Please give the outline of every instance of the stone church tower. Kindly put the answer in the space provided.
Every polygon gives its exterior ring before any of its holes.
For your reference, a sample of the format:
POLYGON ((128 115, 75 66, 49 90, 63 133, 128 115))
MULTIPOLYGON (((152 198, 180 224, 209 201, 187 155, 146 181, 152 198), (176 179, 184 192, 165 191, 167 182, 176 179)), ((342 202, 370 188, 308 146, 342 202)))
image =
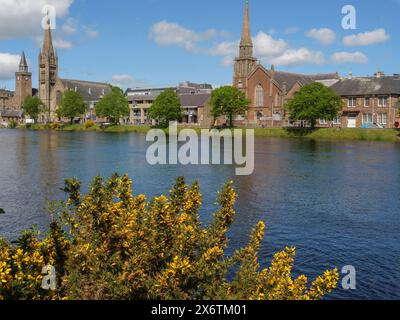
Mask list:
POLYGON ((250 74, 255 68, 257 63, 257 59, 253 57, 253 44, 251 34, 250 24, 249 9, 249 2, 250 1, 246 0, 245 12, 243 26, 242 35, 240 44, 240 48, 239 57, 235 58, 234 72, 234 76, 233 85, 238 88, 245 90, 247 87, 247 79, 250 74))
POLYGON ((14 107, 17 109, 21 109, 25 98, 32 95, 32 75, 29 71, 24 51, 21 56, 21 62, 20 60, 19 71, 15 75, 15 80, 16 82, 15 86, 14 107))
POLYGON ((51 121, 53 115, 56 109, 55 97, 55 87, 57 83, 58 79, 58 58, 53 46, 52 39, 50 19, 47 19, 47 26, 44 33, 44 40, 42 49, 40 51, 38 60, 39 62, 39 96, 44 104, 46 111, 45 120, 51 121))

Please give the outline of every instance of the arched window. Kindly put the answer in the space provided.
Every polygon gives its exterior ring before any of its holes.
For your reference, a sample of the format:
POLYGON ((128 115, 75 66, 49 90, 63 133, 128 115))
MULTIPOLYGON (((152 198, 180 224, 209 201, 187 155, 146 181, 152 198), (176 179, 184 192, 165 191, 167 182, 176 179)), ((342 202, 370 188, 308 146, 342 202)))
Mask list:
POLYGON ((264 107, 264 91, 263 87, 259 84, 256 88, 256 107, 264 107))
POLYGON ((62 95, 61 91, 57 91, 56 94, 56 105, 59 106, 61 105, 62 99, 62 95))

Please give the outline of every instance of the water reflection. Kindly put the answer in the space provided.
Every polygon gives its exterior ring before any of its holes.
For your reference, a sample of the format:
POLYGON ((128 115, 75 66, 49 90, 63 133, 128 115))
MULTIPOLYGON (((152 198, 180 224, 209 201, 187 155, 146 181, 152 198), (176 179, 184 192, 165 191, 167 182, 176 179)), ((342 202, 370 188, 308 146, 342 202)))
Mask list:
POLYGON ((400 256, 400 196, 400 153, 399 144, 358 142, 320 142, 305 140, 256 139, 255 172, 252 176, 235 177, 235 166, 148 166, 145 156, 148 144, 142 134, 118 134, 31 132, 3 130, 0 134, 0 205, 8 214, 0 216, 0 234, 12 240, 22 231, 36 223, 43 231, 47 228, 49 218, 44 208, 47 201, 64 199, 65 195, 59 190, 65 178, 78 177, 85 187, 95 175, 109 176, 116 171, 130 174, 134 181, 134 192, 151 196, 168 192, 175 178, 182 174, 192 181, 199 178, 203 195, 202 220, 207 223, 216 209, 214 205, 216 193, 226 181, 233 179, 239 195, 235 223, 231 231, 231 249, 244 245, 248 240, 249 233, 259 220, 267 222, 267 236, 261 248, 262 264, 271 258, 272 254, 288 245, 293 245, 299 248, 295 272, 314 276, 333 266, 355 265, 359 273, 358 291, 354 292, 337 291, 333 297, 348 298, 400 298, 400 273, 397 267, 400 256))

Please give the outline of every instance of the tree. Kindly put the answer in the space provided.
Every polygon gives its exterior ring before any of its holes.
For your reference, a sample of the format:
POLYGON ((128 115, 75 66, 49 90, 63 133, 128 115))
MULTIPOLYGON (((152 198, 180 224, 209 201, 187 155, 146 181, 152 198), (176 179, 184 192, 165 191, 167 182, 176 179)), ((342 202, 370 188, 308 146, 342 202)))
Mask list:
POLYGON ((160 127, 168 127, 170 121, 180 121, 183 115, 183 112, 180 100, 178 96, 174 90, 168 89, 160 94, 156 99, 153 104, 149 111, 149 115, 151 119, 158 120, 160 127))
POLYGON ((120 119, 124 117, 128 117, 130 113, 129 103, 123 92, 120 88, 116 87, 112 87, 111 92, 103 97, 96 105, 95 110, 98 117, 106 118, 110 120, 115 123, 119 122, 119 118, 120 119))
POLYGON ((300 120, 308 121, 313 129, 315 127, 318 119, 323 119, 329 121, 331 121, 338 117, 343 105, 341 97, 336 94, 333 90, 320 83, 312 83, 305 86, 287 103, 286 107, 290 114, 291 120, 300 120))
POLYGON ((0 214, 5 214, 5 212, 1 207, 0 210, 0 214))
POLYGON ((30 116, 36 123, 40 112, 41 114, 44 110, 44 105, 42 101, 37 97, 36 96, 30 97, 29 96, 25 98, 23 103, 23 107, 22 107, 25 113, 26 114, 30 116))
POLYGON ((212 114, 217 117, 224 115, 228 117, 230 127, 233 127, 233 118, 238 115, 242 115, 244 116, 247 110, 250 103, 250 100, 246 98, 245 93, 238 89, 234 87, 230 86, 225 86, 215 90, 212 94, 211 100, 212 114))
POLYGON ((264 223, 259 222, 249 237, 249 243, 229 257, 226 252, 229 244, 228 233, 234 221, 236 200, 237 196, 230 183, 226 184, 218 195, 218 207, 212 222, 203 227, 200 217, 201 196, 197 182, 190 186, 186 184, 184 178, 179 178, 169 195, 148 200, 145 195, 132 195, 132 180, 127 176, 114 175, 108 181, 96 176, 86 194, 81 194, 79 181, 73 179, 67 180, 65 190, 68 194, 67 203, 57 203, 51 211, 53 219, 49 233, 44 239, 33 232, 23 234, 15 246, 0 238, 0 300, 60 299, 81 300, 298 300, 320 300, 337 286, 339 274, 336 269, 327 271, 310 284, 305 276, 293 277, 292 273, 296 248, 288 248, 275 255, 270 266, 261 265, 258 256, 265 229, 264 223), (42 290, 43 270, 44 266, 54 266, 57 274, 55 291, 42 290))
POLYGON ((57 113, 60 117, 70 118, 71 125, 73 123, 73 119, 80 116, 84 114, 86 110, 86 106, 82 97, 80 93, 79 92, 71 91, 67 91, 63 94, 62 98, 61 105, 58 110, 57 113))

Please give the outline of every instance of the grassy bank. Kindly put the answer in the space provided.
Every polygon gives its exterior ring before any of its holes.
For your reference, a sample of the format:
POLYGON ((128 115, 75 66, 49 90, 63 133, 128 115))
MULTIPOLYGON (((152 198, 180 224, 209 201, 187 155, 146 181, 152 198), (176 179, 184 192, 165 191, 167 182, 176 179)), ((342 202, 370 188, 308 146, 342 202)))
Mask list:
POLYGON ((259 137, 268 137, 291 138, 305 138, 317 140, 350 140, 375 141, 400 142, 400 131, 391 129, 347 129, 325 128, 323 129, 317 129, 313 130, 307 129, 255 129, 255 135, 259 137))
MULTIPOLYGON (((311 130, 309 129, 296 129, 274 128, 257 128, 255 131, 255 137, 293 138, 298 138, 320 140, 351 140, 400 142, 400 130, 388 129, 340 129, 332 128, 311 130)), ((20 129, 40 130, 52 130, 72 132, 76 131, 83 132, 95 132, 118 133, 146 133, 152 128, 149 126, 110 126, 106 128, 101 128, 97 125, 87 128, 83 125, 74 125, 56 126, 42 125, 39 124, 33 125, 30 128, 20 127, 20 129)), ((194 128, 199 132, 199 128, 194 128)))

